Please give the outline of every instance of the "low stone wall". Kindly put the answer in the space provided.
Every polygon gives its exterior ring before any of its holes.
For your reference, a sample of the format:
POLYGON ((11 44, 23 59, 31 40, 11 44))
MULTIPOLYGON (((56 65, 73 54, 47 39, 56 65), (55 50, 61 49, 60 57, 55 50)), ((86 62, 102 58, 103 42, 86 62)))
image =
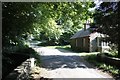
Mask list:
POLYGON ((109 57, 103 54, 97 54, 97 60, 100 61, 101 61, 114 66, 120 67, 120 59, 118 58, 109 57))
POLYGON ((30 77, 30 72, 32 67, 34 67, 34 63, 35 59, 34 58, 30 58, 25 61, 19 66, 15 69, 13 69, 15 70, 11 72, 4 80, 28 80, 30 77))

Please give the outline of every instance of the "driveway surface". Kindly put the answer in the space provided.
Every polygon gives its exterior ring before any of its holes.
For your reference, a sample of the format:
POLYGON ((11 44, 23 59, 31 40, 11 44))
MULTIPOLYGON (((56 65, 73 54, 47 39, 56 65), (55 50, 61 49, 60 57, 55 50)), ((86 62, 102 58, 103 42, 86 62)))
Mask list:
POLYGON ((40 75, 41 77, 50 78, 112 78, 111 76, 106 73, 104 73, 101 71, 96 69, 91 65, 79 56, 79 54, 65 50, 61 49, 53 49, 45 47, 37 47, 37 46, 33 48, 41 55, 40 60, 41 58, 41 64, 43 71, 41 71, 40 75))

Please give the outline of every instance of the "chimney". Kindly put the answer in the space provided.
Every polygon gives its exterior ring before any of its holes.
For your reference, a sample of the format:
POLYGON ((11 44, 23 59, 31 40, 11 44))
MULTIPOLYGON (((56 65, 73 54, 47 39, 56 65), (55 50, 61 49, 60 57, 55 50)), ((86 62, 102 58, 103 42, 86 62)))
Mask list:
POLYGON ((84 23, 84 31, 86 31, 89 27, 90 29, 90 23, 84 23))
POLYGON ((90 29, 90 22, 91 24, 90 20, 87 20, 85 24, 84 22, 84 31, 86 31, 89 27, 90 29))

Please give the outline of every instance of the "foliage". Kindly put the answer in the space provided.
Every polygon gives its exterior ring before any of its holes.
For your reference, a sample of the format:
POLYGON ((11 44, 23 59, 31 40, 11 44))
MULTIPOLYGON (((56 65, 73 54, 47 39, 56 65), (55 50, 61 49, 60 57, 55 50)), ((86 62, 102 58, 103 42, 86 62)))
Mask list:
POLYGON ((118 69, 115 67, 108 65, 107 65, 103 63, 104 64, 99 65, 99 68, 105 70, 103 71, 108 71, 114 75, 114 76, 118 74, 119 74, 119 69, 118 69))
MULTIPOLYGON (((99 30, 99 31, 108 35, 109 35, 109 41, 111 41, 111 43, 114 43, 118 45, 119 47, 120 45, 119 40, 120 42, 119 37, 119 29, 118 24, 120 20, 120 18, 118 18, 118 4, 120 3, 116 2, 103 2, 100 6, 100 7, 96 9, 96 13, 94 14, 94 18, 96 22, 97 26, 98 24, 99 30)), ((120 57, 120 52, 119 54, 120 51, 118 51, 118 57, 120 57)))
MULTIPOLYGON (((92 16, 92 12, 91 14, 88 9, 89 8, 93 6, 92 2, 60 2, 56 3, 48 2, 42 3, 30 2, 23 3, 25 2, 18 3, 20 2, 3 2, 2 5, 2 27, 3 25, 2 32, 2 51, 5 61, 8 61, 8 64, 12 62, 13 63, 10 59, 9 53, 14 53, 18 51, 21 55, 22 53, 26 54, 31 55, 31 53, 29 53, 29 49, 26 50, 26 48, 28 48, 27 44, 25 41, 30 38, 31 38, 31 36, 35 37, 40 40, 46 40, 50 45, 53 44, 59 44, 60 38, 63 42, 64 40, 68 41, 68 40, 72 34, 73 34, 81 28, 82 24, 83 23, 89 18, 92 16), (63 36, 65 37, 60 37, 63 36), (83 6, 84 4, 84 8, 83 6)), ((36 54, 32 51, 30 49, 30 52, 34 53, 35 56, 36 54)))
MULTIPOLYGON (((28 35, 32 34, 34 36, 38 38, 40 38, 40 40, 46 40, 56 42, 58 42, 58 40, 61 36, 61 35, 65 36, 64 35, 68 37, 67 40, 69 39, 71 35, 72 35, 81 28, 83 22, 84 22, 89 18, 91 17, 92 13, 89 12, 88 9, 89 8, 93 6, 92 2, 70 2, 48 3, 50 2, 42 3, 32 3, 34 2, 28 3, 14 3, 10 2, 12 3, 3 3, 3 7, 2 5, 3 11, 3 35, 3 45, 9 44, 13 44, 17 45, 19 41, 24 39, 28 37, 28 35), (83 6, 84 4, 84 8, 83 6)), ((62 37, 61 39, 65 40, 63 39, 66 39, 62 37)))
POLYGON ((118 19, 119 21, 118 14, 118 10, 117 12, 118 8, 118 3, 116 2, 105 2, 103 3, 102 3, 100 7, 97 9, 95 15, 94 13, 94 18, 97 24, 99 25, 102 32, 108 34, 109 35, 112 42, 117 43, 118 39, 118 19))
POLYGON ((115 77, 119 76, 119 73, 120 71, 117 67, 106 64, 107 63, 97 61, 97 59, 96 54, 91 54, 93 55, 89 55, 83 56, 86 60, 92 64, 99 69, 104 70, 102 71, 106 71, 110 73, 115 77))
POLYGON ((35 21, 36 17, 34 13, 32 13, 36 11, 35 10, 33 6, 35 6, 35 4, 29 3, 15 3, 9 2, 11 3, 1 3, 3 4, 2 7, 2 27, 3 25, 2 32, 2 37, 3 41, 2 39, 3 46, 6 46, 10 44, 12 45, 16 45, 19 44, 20 41, 23 40, 24 37, 26 36, 23 36, 28 34, 28 32, 33 32, 30 30, 34 29, 32 27, 32 23, 35 21))
POLYGON ((110 46, 111 48, 109 51, 108 55, 112 57, 118 57, 118 49, 117 45, 112 45, 110 46))
POLYGON ((2 77, 5 78, 12 70, 13 72, 13 68, 14 69, 22 63, 22 62, 31 57, 34 57, 36 59, 36 63, 39 67, 40 65, 40 57, 39 56, 32 48, 24 47, 25 48, 20 48, 16 50, 13 52, 12 50, 8 52, 9 51, 4 51, 2 55, 2 77))
POLYGON ((111 57, 115 57, 118 58, 118 51, 114 50, 109 50, 111 51, 107 54, 106 55, 111 57))
POLYGON ((39 5, 37 9, 42 15, 41 16, 39 20, 38 18, 39 22, 35 23, 34 27, 36 27, 36 31, 39 33, 37 33, 41 40, 46 40, 49 42, 47 43, 53 42, 57 44, 61 43, 63 40, 65 43, 64 39, 65 40, 69 42, 69 38, 77 31, 84 26, 82 24, 86 19, 90 18, 91 14, 88 10, 89 7, 91 7, 92 3, 88 2, 89 3, 83 3, 79 2, 73 3, 67 2, 69 3, 65 2, 67 3, 63 2, 65 3, 61 2, 63 3, 39 3, 39 5), (85 7, 82 7, 82 5, 85 5, 85 7), (90 14, 87 14, 88 13, 90 14))

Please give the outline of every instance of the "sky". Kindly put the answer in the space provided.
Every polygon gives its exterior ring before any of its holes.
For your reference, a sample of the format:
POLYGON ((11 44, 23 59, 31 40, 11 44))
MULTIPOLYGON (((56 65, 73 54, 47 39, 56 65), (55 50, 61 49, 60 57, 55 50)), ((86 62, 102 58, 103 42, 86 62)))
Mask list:
POLYGON ((96 3, 95 7, 91 8, 87 9, 92 12, 97 8, 98 8, 103 1, 101 0, 94 0, 95 5, 96 3))

